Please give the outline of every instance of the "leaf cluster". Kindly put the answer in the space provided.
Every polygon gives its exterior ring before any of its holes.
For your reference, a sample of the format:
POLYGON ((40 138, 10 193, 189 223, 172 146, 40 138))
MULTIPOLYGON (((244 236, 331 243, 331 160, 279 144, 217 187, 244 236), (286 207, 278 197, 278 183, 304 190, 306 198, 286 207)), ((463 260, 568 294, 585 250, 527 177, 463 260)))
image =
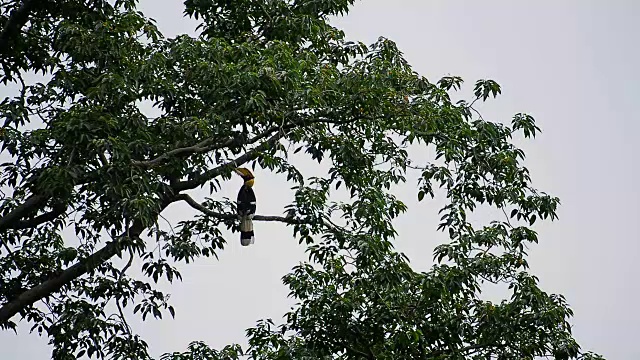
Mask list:
POLYGON ((283 216, 257 214, 254 221, 278 221, 291 228, 292 236, 305 245, 310 258, 282 278, 297 303, 280 324, 265 319, 247 331, 248 347, 232 344, 218 351, 196 341, 184 352, 165 354, 162 359, 348 359, 533 359, 545 355, 559 360, 602 358, 582 351, 571 335, 571 311, 562 295, 546 294, 528 269, 526 248, 539 240, 533 226, 536 220, 557 219, 558 199, 532 187, 529 172, 523 165, 524 152, 513 144, 514 133, 533 138, 540 130, 530 114, 516 114, 510 125, 484 120, 472 106, 502 93, 499 84, 489 79, 476 81, 471 101, 452 102, 450 94, 462 88, 463 79, 451 75, 434 83, 414 71, 394 42, 384 37, 369 45, 347 41, 343 32, 329 24, 328 17, 346 13, 352 0, 186 0, 184 14, 201 21, 200 36, 163 37, 152 20, 136 9, 136 1, 12 0, 0 3, 0 80, 17 86, 16 94, 0 101, 1 130, 0 198, 0 325, 13 330, 18 317, 32 325, 32 330, 49 338, 55 359, 90 358, 149 359, 148 344, 129 327, 124 308, 145 320, 179 315, 156 283, 182 279, 180 268, 200 257, 214 257, 226 247, 225 230, 238 231, 234 203, 216 194, 235 166, 259 167, 261 175, 284 173, 295 193, 283 216), (435 265, 427 272, 414 272, 405 256, 394 250, 394 220, 409 208, 392 194, 395 186, 417 178, 416 195, 421 202, 442 194, 446 198, 438 228, 450 238, 434 250, 435 265), (180 201, 198 210, 200 214, 165 230, 158 225, 165 208, 180 201), (325 177, 307 177, 291 160, 292 153, 329 166, 325 177), (506 216, 483 226, 472 226, 468 217, 482 205, 498 209, 506 216), (507 284, 511 297, 495 304, 482 299, 481 289, 486 282, 507 284), (409 154, 435 148, 435 158, 417 166, 409 154), (196 202, 187 192, 206 187, 211 196, 196 202), (43 78, 25 82, 26 72, 43 73, 43 78), (133 266, 141 266, 141 279, 126 273, 133 266), (142 110, 140 103, 152 103, 157 116, 142 110), (346 199, 338 200, 337 191, 346 191, 346 199))

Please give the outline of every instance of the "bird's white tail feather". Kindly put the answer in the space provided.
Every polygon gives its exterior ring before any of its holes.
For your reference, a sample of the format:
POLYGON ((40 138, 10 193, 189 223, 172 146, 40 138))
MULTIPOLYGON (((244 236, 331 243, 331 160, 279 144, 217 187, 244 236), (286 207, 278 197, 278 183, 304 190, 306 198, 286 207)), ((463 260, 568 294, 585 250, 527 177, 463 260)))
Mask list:
POLYGON ((248 216, 241 217, 240 223, 241 243, 242 246, 247 246, 252 244, 256 241, 253 232, 253 226, 252 217, 248 216))
POLYGON ((243 217, 241 220, 240 225, 240 231, 246 232, 247 231, 253 231, 253 224, 252 219, 251 219, 247 217, 243 217))

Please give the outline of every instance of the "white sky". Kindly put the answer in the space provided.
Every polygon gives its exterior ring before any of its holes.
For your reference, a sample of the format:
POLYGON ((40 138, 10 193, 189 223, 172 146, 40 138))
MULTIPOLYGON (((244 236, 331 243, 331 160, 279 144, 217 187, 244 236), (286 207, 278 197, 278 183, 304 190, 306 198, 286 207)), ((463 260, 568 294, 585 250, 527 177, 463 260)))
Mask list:
MULTIPOLYGON (((532 248, 530 262, 545 291, 563 293, 575 312, 575 336, 584 349, 599 352, 609 359, 639 359, 640 351, 634 342, 639 334, 640 314, 634 304, 640 292, 640 272, 635 262, 640 250, 638 168, 636 160, 640 147, 634 138, 640 129, 633 105, 640 92, 640 51, 637 46, 640 27, 640 2, 626 1, 564 0, 510 1, 414 0, 371 0, 359 2, 348 16, 335 22, 350 38, 370 43, 382 35, 396 41, 415 70, 434 81, 446 74, 463 76, 468 92, 477 78, 493 78, 503 86, 503 95, 481 108, 485 119, 509 121, 516 112, 532 113, 543 132, 535 141, 523 142, 535 186, 560 198, 559 222, 536 224, 541 243, 532 248)), ((263 317, 277 320, 292 305, 280 280, 305 254, 283 224, 257 223, 256 244, 243 249, 234 235, 219 260, 207 259, 181 268, 185 282, 168 287, 178 318, 134 324, 148 341, 153 355, 171 351, 183 351, 191 340, 202 340, 215 347, 234 342, 244 342, 244 330, 263 317)), ((400 234, 396 247, 408 255, 417 269, 427 269, 431 265, 432 249, 442 238, 435 230, 437 207, 427 202, 417 203, 413 182, 398 189, 396 194, 408 204, 410 210, 397 223, 400 234)), ((51 355, 45 340, 23 328, 21 334, 0 333, 0 360, 45 359, 51 355)), ((142 0, 141 11, 156 19, 167 36, 194 31, 194 22, 182 18, 182 0, 142 0)), ((291 192, 283 178, 258 172, 256 186, 260 214, 281 214, 291 192)), ((173 206, 164 216, 173 221, 194 213, 184 206, 173 206)), ((234 197, 239 183, 229 182, 220 196, 234 197)), ((318 171, 310 162, 302 168, 318 171)))

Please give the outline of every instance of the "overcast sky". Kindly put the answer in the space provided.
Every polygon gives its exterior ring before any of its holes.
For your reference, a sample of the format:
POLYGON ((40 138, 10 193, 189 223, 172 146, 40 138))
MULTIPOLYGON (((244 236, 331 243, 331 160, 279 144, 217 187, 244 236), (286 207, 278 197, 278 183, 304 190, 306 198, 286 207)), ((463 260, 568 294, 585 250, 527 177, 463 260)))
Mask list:
MULTIPOLYGON (((531 249, 532 272, 540 277, 543 290, 564 294, 575 312, 574 333, 582 347, 602 354, 609 359, 640 359, 640 351, 634 342, 639 335, 640 314, 635 304, 640 294, 639 265, 635 264, 640 249, 639 240, 638 142, 639 127, 634 104, 640 94, 638 35, 640 28, 640 3, 632 1, 552 0, 521 1, 367 0, 359 2, 347 17, 334 21, 352 39, 371 43, 381 35, 396 41, 416 71, 434 81, 446 74, 463 76, 469 89, 478 78, 491 78, 502 84, 504 94, 481 109, 486 120, 509 121, 515 112, 531 113, 543 131, 536 140, 519 143, 526 151, 535 187, 560 197, 559 222, 537 224, 541 243, 531 249)), ((181 268, 185 282, 167 287, 177 312, 176 319, 135 324, 136 329, 149 341, 152 355, 184 350, 191 340, 202 340, 217 347, 233 342, 244 342, 244 330, 263 317, 278 320, 291 304, 280 278, 304 257, 304 249, 291 239, 290 231, 280 224, 259 222, 256 226, 256 245, 240 248, 237 236, 233 236, 219 261, 209 258, 181 268)), ((435 230, 437 206, 424 202, 417 204, 414 182, 397 189, 397 195, 408 203, 409 212, 396 222, 400 233, 396 247, 408 255, 416 269, 425 270, 432 265, 432 249, 442 238, 435 230)), ((0 360, 45 359, 51 354, 45 340, 23 329, 20 334, 0 333, 0 360)), ((156 19, 166 36, 195 31, 195 22, 182 18, 182 0, 143 0, 142 11, 156 19)), ((291 193, 283 178, 257 173, 256 188, 260 214, 281 214, 291 193)), ((165 215, 171 222, 193 214, 183 206, 172 206, 165 215)), ((240 180, 229 182, 220 196, 234 197, 240 180)), ((320 171, 312 164, 303 164, 310 171, 320 171)))

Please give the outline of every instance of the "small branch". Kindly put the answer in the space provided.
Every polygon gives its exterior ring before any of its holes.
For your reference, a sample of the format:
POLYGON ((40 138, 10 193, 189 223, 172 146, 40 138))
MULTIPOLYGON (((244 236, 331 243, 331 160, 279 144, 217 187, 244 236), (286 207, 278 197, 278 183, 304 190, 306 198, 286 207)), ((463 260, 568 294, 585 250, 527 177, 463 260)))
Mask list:
POLYGON ((107 160, 105 153, 101 151, 99 151, 98 154, 101 164, 105 167, 109 164, 108 159, 107 160))
POLYGON ((13 262, 17 269, 21 270, 21 269, 14 253, 9 246, 9 245, 6 241, 1 238, 0 237, 0 242, 4 248, 5 248, 8 253, 8 258, 13 262))
MULTIPOLYGON (((473 110, 479 117, 480 120, 485 121, 480 112, 471 106, 472 104, 473 106, 473 102, 469 107, 469 109, 473 110)), ((474 102, 475 104, 475 101, 474 102)))
POLYGON ((268 128, 246 142, 242 143, 236 138, 227 140, 221 143, 214 144, 212 139, 206 139, 195 145, 188 147, 174 149, 151 160, 145 161, 137 161, 133 162, 134 165, 151 168, 174 156, 180 156, 185 157, 197 153, 202 153, 231 146, 234 144, 243 145, 248 145, 253 144, 271 135, 265 142, 229 163, 221 165, 204 173, 189 181, 181 182, 173 187, 177 192, 192 189, 221 174, 228 165, 238 166, 247 162, 253 160, 259 156, 259 152, 265 150, 282 138, 288 134, 284 132, 290 130, 298 126, 309 125, 319 123, 325 123, 339 125, 350 123, 365 119, 364 117, 355 117, 357 118, 340 121, 322 118, 315 119, 306 123, 303 121, 297 121, 281 126, 273 126, 268 128))
MULTIPOLYGON (((176 196, 177 200, 183 200, 193 208, 209 216, 217 218, 224 220, 233 220, 237 219, 237 215, 228 213, 221 213, 213 211, 209 209, 197 202, 190 196, 187 194, 180 194, 176 196)), ((274 221, 286 223, 291 224, 298 224, 305 223, 304 221, 291 217, 276 216, 258 215, 254 215, 253 220, 258 221, 274 221)))
POLYGON ((459 354, 461 353, 465 353, 471 350, 475 350, 475 351, 484 349, 489 348, 503 348, 507 345, 497 344, 492 345, 488 344, 486 345, 471 345, 463 347, 459 349, 451 349, 435 350, 428 353, 429 358, 432 358, 444 355, 450 353, 455 353, 459 354))
MULTIPOLYGON (((209 209, 197 202, 190 196, 187 194, 178 194, 175 199, 184 201, 193 208, 209 216, 224 220, 236 220, 238 215, 227 213, 220 213, 209 209)), ((256 221, 275 222, 280 222, 288 224, 310 224, 310 222, 303 219, 287 216, 263 215, 256 215, 252 219, 256 221)), ((346 230, 335 224, 328 219, 323 219, 322 224, 323 226, 333 232, 339 233, 347 232, 346 230)))

